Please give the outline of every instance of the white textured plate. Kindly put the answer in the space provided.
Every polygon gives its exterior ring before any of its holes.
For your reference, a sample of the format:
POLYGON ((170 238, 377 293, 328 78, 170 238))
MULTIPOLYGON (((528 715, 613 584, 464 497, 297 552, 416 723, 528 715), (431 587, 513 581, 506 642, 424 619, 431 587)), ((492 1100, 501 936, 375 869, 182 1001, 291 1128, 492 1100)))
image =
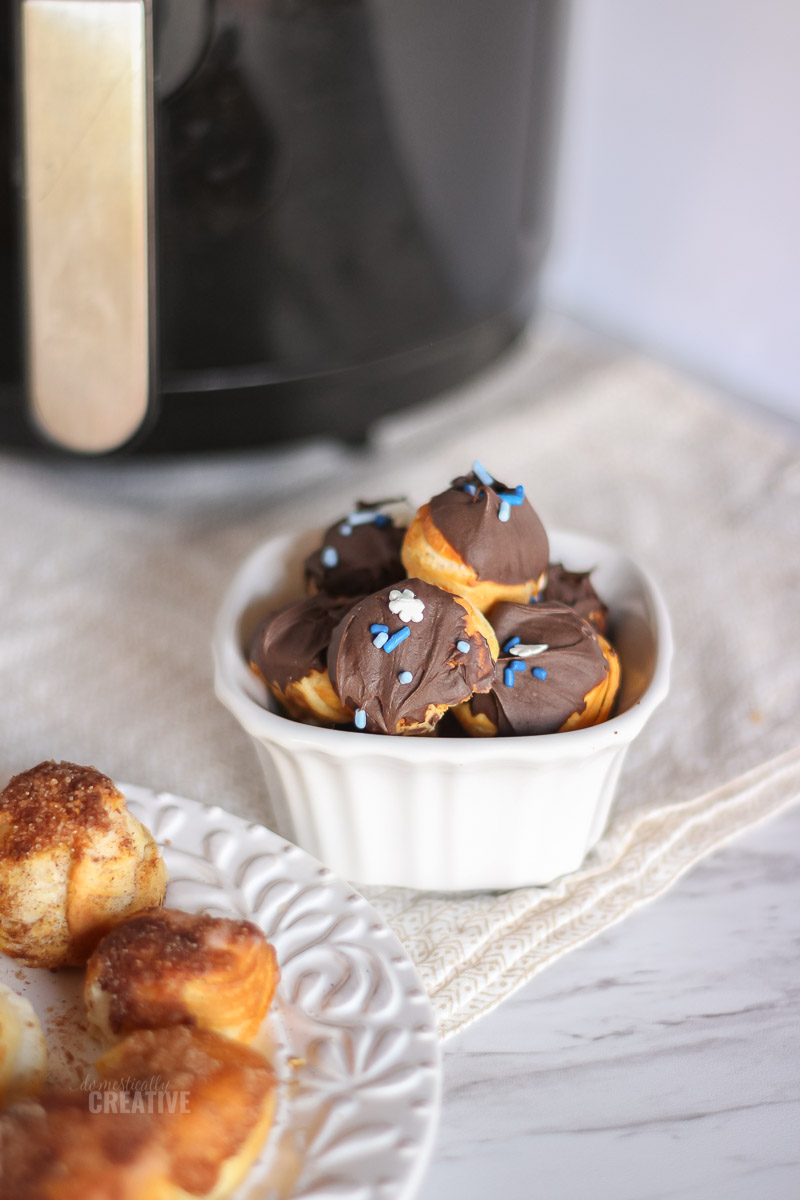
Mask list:
MULTIPOLYGON (((414 968, 397 940, 361 895, 306 853, 270 831, 217 808, 131 785, 121 785, 133 813, 151 830, 161 846, 169 872, 168 905, 188 910, 255 920, 275 946, 282 976, 264 1034, 280 1080, 277 1118, 261 1156, 237 1194, 237 1200, 280 1200, 335 1197, 339 1200, 408 1200, 417 1189, 432 1149, 440 1101, 440 1054, 433 1013, 414 968)), ((43 1025, 50 1055, 48 1079, 62 1086, 79 1087, 99 1049, 86 1034, 80 995, 84 972, 32 970, 0 955, 0 979, 32 1001, 43 1025)))

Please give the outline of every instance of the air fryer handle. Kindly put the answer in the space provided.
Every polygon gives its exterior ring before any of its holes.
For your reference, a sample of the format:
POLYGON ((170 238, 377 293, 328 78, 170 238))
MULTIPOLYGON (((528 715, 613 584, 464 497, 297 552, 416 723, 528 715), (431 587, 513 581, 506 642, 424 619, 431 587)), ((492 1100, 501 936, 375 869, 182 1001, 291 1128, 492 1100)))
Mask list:
POLYGON ((125 444, 145 421, 154 387, 154 295, 152 131, 152 0, 21 0, 21 66, 27 328, 28 394, 34 422, 51 441, 80 453, 103 453, 125 444))

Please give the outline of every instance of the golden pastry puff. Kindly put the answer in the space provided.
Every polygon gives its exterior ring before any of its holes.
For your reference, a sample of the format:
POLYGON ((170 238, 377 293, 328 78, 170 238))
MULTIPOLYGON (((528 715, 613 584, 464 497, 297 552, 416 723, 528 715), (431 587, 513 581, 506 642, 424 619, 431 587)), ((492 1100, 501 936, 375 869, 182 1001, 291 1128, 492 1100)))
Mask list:
POLYGON ((251 669, 262 679, 271 693, 295 720, 325 725, 345 724, 353 720, 353 710, 343 704, 333 688, 326 663, 327 652, 333 629, 356 601, 351 598, 334 597, 319 593, 288 605, 270 614, 259 626, 252 640, 249 655, 251 669))
POLYGON ((16 1200, 224 1200, 237 1188, 257 1156, 274 1117, 275 1077, 269 1063, 254 1050, 208 1031, 185 1028, 135 1032, 97 1062, 98 1089, 45 1093, 36 1102, 18 1103, 0 1117, 3 1195, 16 1200))
POLYGON ((128 917, 103 938, 88 962, 83 996, 90 1021, 106 1040, 113 1040, 137 1029, 150 1029, 181 1025, 195 1025, 247 1043, 254 1038, 270 1005, 279 976, 274 950, 258 927, 249 921, 214 917, 166 908, 153 908, 128 917))
POLYGON ((448 709, 491 685, 498 645, 489 622, 467 599, 413 577, 357 602, 332 633, 328 654, 328 667, 334 688, 353 712, 355 728, 370 733, 429 736, 448 709))
POLYGON ((544 601, 527 605, 500 603, 489 614, 500 645, 492 689, 455 709, 455 716, 472 736, 525 735, 565 732, 601 723, 608 718, 620 684, 620 662, 610 643, 568 605, 544 601))
POLYGON ((107 777, 94 768, 50 760, 14 777, 0 795, 0 950, 30 966, 51 967, 83 965, 102 936, 123 917, 136 910, 163 902, 167 880, 165 867, 153 837, 127 809, 124 797, 107 777))
POLYGON ((4 985, 0 983, 0 1107, 24 1096, 30 1096, 39 1091, 44 1084, 47 1061, 46 1046, 39 1021, 30 1002, 4 985))
POLYGON ((483 614, 500 601, 525 602, 540 595, 546 583, 549 552, 547 535, 539 518, 526 497, 521 485, 512 489, 492 478, 481 464, 476 462, 471 473, 454 479, 449 488, 434 497, 417 512, 404 538, 401 557, 407 573, 466 597, 483 614))

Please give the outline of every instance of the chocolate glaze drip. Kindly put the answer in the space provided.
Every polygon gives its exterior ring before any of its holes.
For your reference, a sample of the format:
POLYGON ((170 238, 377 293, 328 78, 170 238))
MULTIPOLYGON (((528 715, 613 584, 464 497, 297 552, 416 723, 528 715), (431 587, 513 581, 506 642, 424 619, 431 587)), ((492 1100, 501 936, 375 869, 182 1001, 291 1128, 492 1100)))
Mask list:
POLYGON ((483 713, 495 724, 500 735, 556 733, 572 713, 584 710, 586 695, 605 678, 608 668, 594 629, 573 610, 562 603, 544 602, 526 605, 501 602, 494 606, 490 615, 501 649, 494 675, 494 683, 489 694, 474 697, 471 706, 474 714, 483 713), (547 644, 550 649, 528 658, 516 658, 502 649, 515 635, 525 644, 547 644), (524 663, 526 669, 515 672, 513 686, 504 683, 504 669, 514 662, 524 663), (538 679, 532 673, 534 668, 541 668, 547 671, 546 679, 538 679))
POLYGON ((405 623, 389 609, 389 586, 363 600, 350 610, 333 632, 328 653, 328 667, 332 684, 343 703, 366 712, 366 731, 394 734, 400 721, 409 726, 423 723, 429 705, 454 705, 467 699, 477 689, 486 689, 492 684, 493 662, 489 645, 481 632, 467 633, 468 612, 453 594, 413 577, 393 585, 399 590, 408 589, 425 604, 422 621, 405 623), (373 623, 386 625, 390 635, 408 627, 409 636, 388 653, 374 645, 373 623), (412 674, 411 682, 402 684, 397 677, 405 670, 412 674), (459 640, 468 641, 471 647, 466 653, 456 647, 459 640))
POLYGON ((449 489, 433 497, 430 502, 430 514, 435 525, 464 562, 474 569, 479 580, 510 584, 519 584, 539 577, 547 568, 549 551, 547 535, 542 524, 526 497, 519 507, 512 507, 508 522, 501 522, 498 515, 501 502, 497 493, 514 491, 495 479, 493 486, 483 485, 475 474, 471 472, 453 480, 449 489), (468 483, 476 488, 475 496, 464 490, 468 483))
MULTIPOLYGON (((347 516, 343 517, 325 531, 322 546, 305 559, 304 565, 306 580, 318 590, 336 596, 363 596, 404 577, 405 571, 399 556, 405 530, 397 526, 389 514, 379 513, 380 521, 351 526, 350 534, 342 534, 342 527, 348 527, 347 516), (325 548, 332 548, 336 553, 337 561, 335 566, 325 566, 322 555, 325 548)), ((366 502, 358 501, 355 511, 362 512, 379 509, 383 505, 395 501, 366 502)))
POLYGON ((561 602, 572 608, 582 617, 587 620, 601 633, 606 633, 608 608, 598 596, 590 580, 591 571, 577 572, 566 570, 562 563, 549 563, 547 584, 543 596, 543 600, 561 602))
POLYGON ((350 597, 336 598, 320 593, 288 605, 270 614, 257 629, 250 646, 250 660, 265 680, 284 691, 288 683, 297 682, 312 672, 325 670, 327 651, 333 629, 356 601, 350 597))

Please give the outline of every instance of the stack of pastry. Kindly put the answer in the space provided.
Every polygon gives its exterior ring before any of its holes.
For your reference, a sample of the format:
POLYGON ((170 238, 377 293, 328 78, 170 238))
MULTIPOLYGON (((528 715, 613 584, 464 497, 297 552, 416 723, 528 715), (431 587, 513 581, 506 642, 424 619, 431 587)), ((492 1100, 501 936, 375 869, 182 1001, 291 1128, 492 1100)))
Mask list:
POLYGON ((363 502, 325 531, 322 546, 305 560, 306 582, 311 595, 266 616, 248 645, 251 666, 289 717, 309 723, 338 725, 372 733, 428 735, 441 732, 440 720, 451 710, 469 736, 505 736, 564 732, 607 720, 620 684, 620 663, 607 634, 607 609, 592 587, 589 571, 574 571, 549 561, 548 537, 521 484, 512 487, 498 481, 479 462, 418 510, 404 530, 393 513, 363 502))
POLYGON ((0 1117, 0 1195, 19 1200, 171 1200, 229 1197, 258 1154, 273 1118, 276 1079, 268 1061, 250 1045, 267 1013, 279 975, 274 951, 256 925, 246 921, 190 914, 162 907, 167 873, 152 836, 127 810, 124 798, 108 778, 92 768, 47 762, 11 780, 0 799, 0 949, 29 966, 87 966, 84 995, 89 1022, 112 1047, 96 1062, 97 1089, 74 1091, 43 1090, 47 1049, 31 1004, 8 989, 0 989, 0 1104, 7 1106, 0 1117), (152 1080, 160 1080, 168 1092, 152 1092, 152 1080))

